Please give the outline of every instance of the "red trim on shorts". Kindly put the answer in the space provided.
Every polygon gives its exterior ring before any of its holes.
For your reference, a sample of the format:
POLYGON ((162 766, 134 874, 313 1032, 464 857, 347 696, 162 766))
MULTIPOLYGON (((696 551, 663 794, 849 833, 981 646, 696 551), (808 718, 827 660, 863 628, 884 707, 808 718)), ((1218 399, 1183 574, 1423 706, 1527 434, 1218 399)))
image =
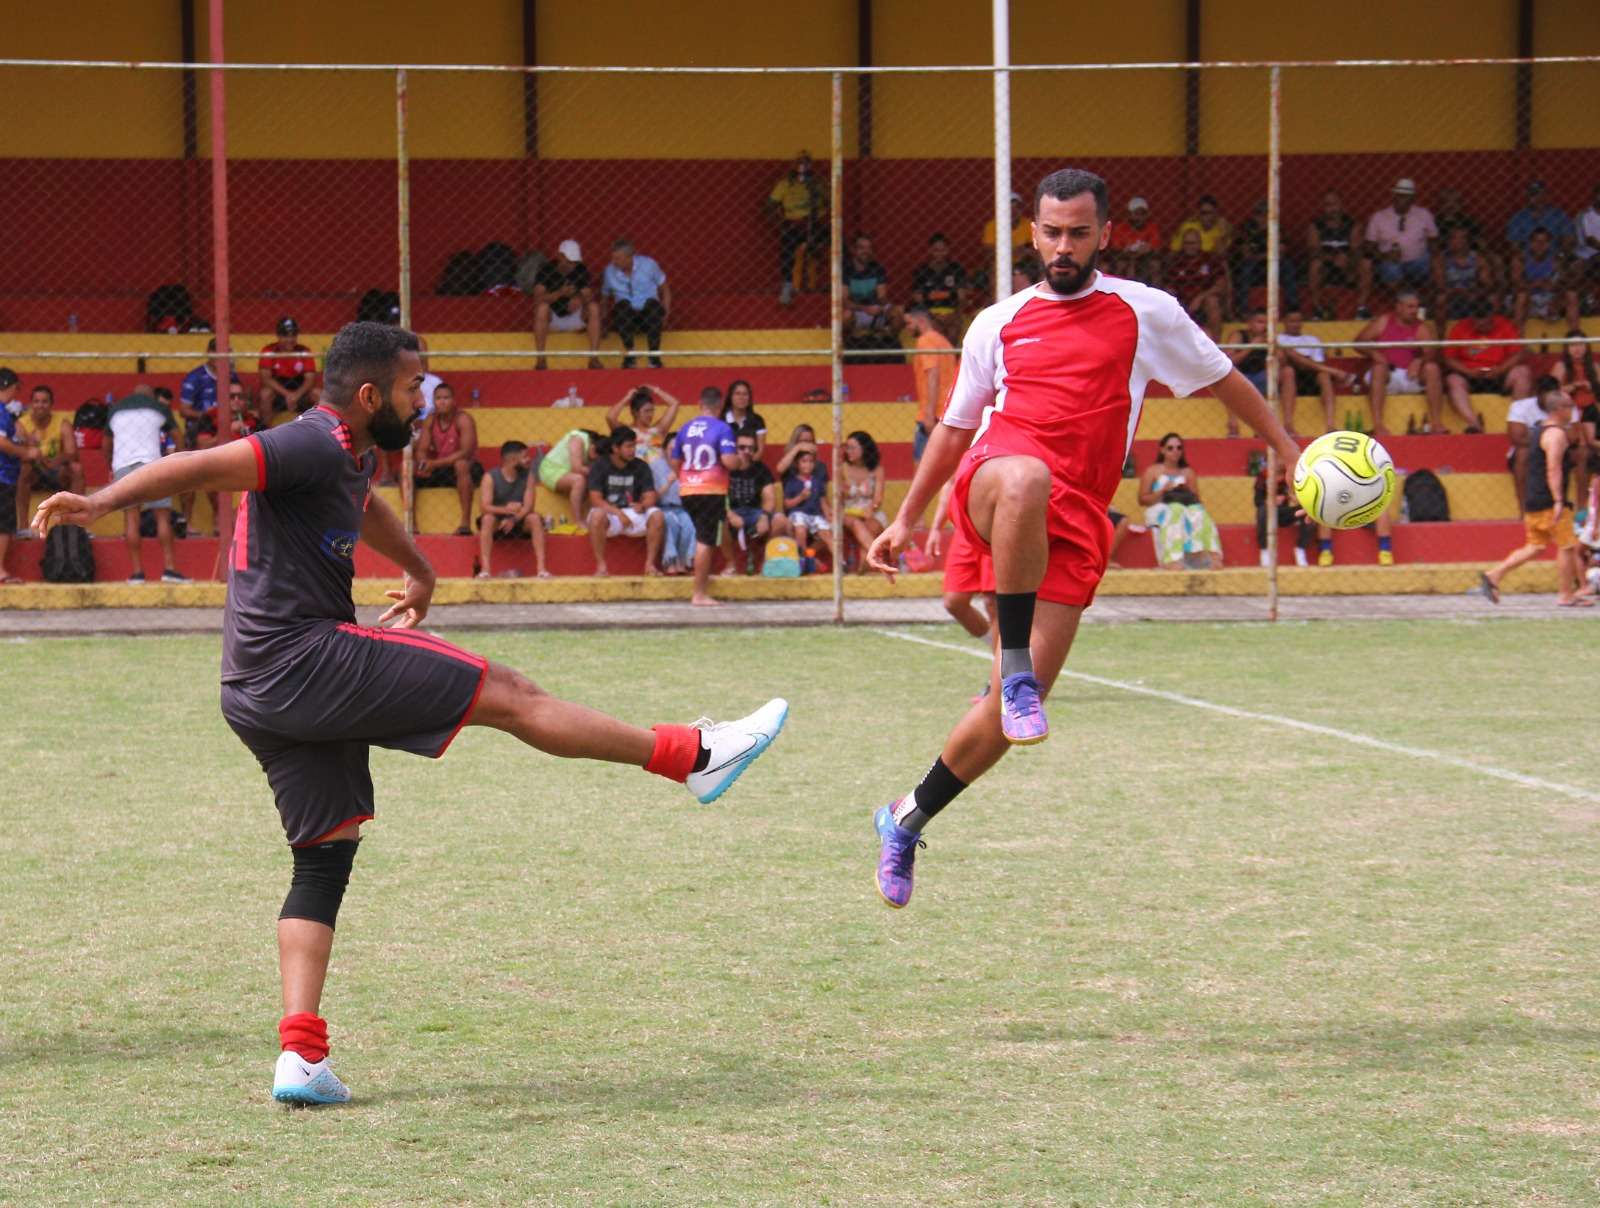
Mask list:
POLYGON ((256 490, 263 492, 266 488, 266 468, 263 448, 259 436, 252 434, 245 438, 254 453, 257 470, 257 481, 256 490))
POLYGON ((250 492, 241 495, 237 512, 233 538, 232 567, 240 572, 249 568, 249 522, 250 492))
POLYGON ((363 627, 350 623, 340 623, 337 627, 338 631, 373 640, 394 642, 432 651, 472 665, 482 671, 487 665, 487 660, 436 636, 412 629, 387 629, 363 627))
POLYGON ((488 663, 485 659, 480 670, 479 679, 471 700, 454 729, 433 757, 437 759, 443 756, 475 711, 487 679, 488 663))
POLYGON ((372 813, 355 815, 341 822, 320 836, 304 842, 290 845, 293 849, 311 846, 324 842, 332 835, 350 825, 371 820, 375 817, 372 813))

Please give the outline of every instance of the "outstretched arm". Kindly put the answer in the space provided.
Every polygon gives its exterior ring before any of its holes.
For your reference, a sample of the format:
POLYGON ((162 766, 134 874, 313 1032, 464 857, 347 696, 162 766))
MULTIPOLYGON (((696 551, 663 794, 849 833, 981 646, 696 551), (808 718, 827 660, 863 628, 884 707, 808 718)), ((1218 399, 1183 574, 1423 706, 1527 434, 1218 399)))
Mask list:
POLYGON ((362 524, 361 539, 378 553, 399 565, 404 573, 403 590, 386 592, 387 597, 396 601, 378 620, 380 626, 397 617, 395 628, 412 628, 420 624, 428 611, 436 577, 431 565, 405 530, 399 518, 381 497, 373 495, 368 498, 362 524))
POLYGON ((1266 401, 1250 382, 1236 369, 1210 387, 1212 393, 1229 411, 1251 427, 1276 450, 1281 464, 1292 468, 1300 457, 1300 449, 1271 410, 1266 401))
POLYGON ((899 556, 909 542, 912 519, 921 515, 929 502, 956 470, 972 439, 972 432, 940 422, 931 435, 909 491, 893 521, 873 543, 868 554, 868 565, 892 577, 897 569, 899 556))
POLYGON ((32 523, 42 538, 51 526, 62 523, 90 526, 100 517, 145 502, 194 491, 246 491, 259 489, 262 464, 261 455, 254 441, 238 440, 200 450, 175 453, 146 465, 87 497, 65 492, 52 495, 39 506, 32 523))

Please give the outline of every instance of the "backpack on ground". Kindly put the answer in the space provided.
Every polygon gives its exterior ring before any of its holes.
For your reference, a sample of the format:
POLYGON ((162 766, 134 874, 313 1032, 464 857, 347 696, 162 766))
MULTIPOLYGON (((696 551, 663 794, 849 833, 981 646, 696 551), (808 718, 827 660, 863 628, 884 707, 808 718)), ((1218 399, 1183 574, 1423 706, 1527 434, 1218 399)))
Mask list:
POLYGON ((444 269, 435 293, 442 296, 467 296, 479 293, 477 255, 470 250, 461 250, 451 255, 444 269))
POLYGON ((765 555, 761 573, 763 577, 784 578, 795 578, 800 576, 801 567, 798 546, 791 537, 771 537, 765 546, 765 555))
POLYGON ((86 529, 78 525, 60 524, 52 528, 46 537, 42 563, 42 575, 46 581, 54 583, 89 583, 95 580, 95 564, 90 535, 86 529))
POLYGON ((476 259, 478 292, 485 292, 506 287, 515 288, 518 266, 518 257, 515 251, 505 243, 491 242, 481 249, 476 259))
POLYGON ((1403 494, 1409 522, 1447 522, 1451 519, 1448 499, 1443 483, 1433 471, 1424 468, 1410 472, 1404 481, 1403 494))
POLYGON ((88 400, 77 408, 73 417, 74 435, 79 449, 99 449, 103 447, 104 432, 107 426, 109 409, 106 404, 97 400, 88 400))

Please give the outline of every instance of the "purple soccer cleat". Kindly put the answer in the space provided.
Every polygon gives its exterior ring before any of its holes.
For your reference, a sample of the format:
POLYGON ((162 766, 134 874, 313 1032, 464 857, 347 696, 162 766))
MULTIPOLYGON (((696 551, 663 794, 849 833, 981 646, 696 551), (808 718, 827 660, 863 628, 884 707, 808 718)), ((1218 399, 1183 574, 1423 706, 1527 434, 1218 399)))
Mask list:
POLYGON ((1004 736, 1012 745, 1030 745, 1044 741, 1050 732, 1040 696, 1039 685, 1033 674, 1024 672, 1005 677, 1001 684, 1001 719, 1004 736))
POLYGON ((881 841, 880 858, 876 875, 876 884, 881 897, 888 906, 898 909, 908 904, 913 888, 913 866, 917 847, 927 847, 919 833, 900 826, 894 820, 892 806, 882 806, 874 814, 874 824, 881 841))

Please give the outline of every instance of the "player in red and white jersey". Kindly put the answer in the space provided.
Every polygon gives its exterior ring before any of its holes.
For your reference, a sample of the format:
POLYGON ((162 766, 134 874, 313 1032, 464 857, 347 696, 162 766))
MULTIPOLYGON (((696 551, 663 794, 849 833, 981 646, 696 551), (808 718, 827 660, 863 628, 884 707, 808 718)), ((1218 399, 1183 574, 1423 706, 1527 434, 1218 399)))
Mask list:
POLYGON ((911 895, 913 860, 925 824, 1014 745, 1041 742, 1049 735, 1042 703, 1067 657, 1082 611, 1091 603, 1108 561, 1112 527, 1107 515, 1150 382, 1159 380, 1180 398, 1206 388, 1293 463, 1300 451, 1257 392, 1171 296, 1143 284, 1099 274, 1097 264, 1110 236, 1106 184, 1094 173, 1065 168, 1044 178, 1035 194, 1034 245, 1046 267, 1045 280, 980 312, 965 337, 957 379, 898 516, 869 550, 869 563, 891 576, 916 520, 945 482, 955 476, 951 513, 957 529, 992 566, 999 642, 989 695, 975 703, 950 734, 941 755, 915 790, 874 815, 881 842, 877 887, 889 906, 904 906, 911 895))

